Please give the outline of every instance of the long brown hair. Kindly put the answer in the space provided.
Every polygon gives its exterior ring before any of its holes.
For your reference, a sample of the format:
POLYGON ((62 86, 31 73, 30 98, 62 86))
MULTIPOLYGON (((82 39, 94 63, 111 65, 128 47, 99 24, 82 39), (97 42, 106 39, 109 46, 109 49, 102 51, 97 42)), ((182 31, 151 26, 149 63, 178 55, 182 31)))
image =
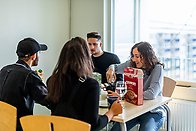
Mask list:
MULTIPOLYGON (((160 63, 160 62, 155 54, 155 53, 151 45, 147 42, 141 42, 137 43, 132 47, 131 52, 131 57, 133 57, 133 49, 137 48, 137 50, 138 50, 140 54, 140 58, 144 60, 145 68, 145 70, 150 71, 154 68, 156 64, 161 64, 164 68, 164 64, 162 63, 160 63)), ((131 65, 132 67, 136 67, 135 61, 134 63, 131 59, 131 65)))
POLYGON ((52 75, 47 83, 48 85, 48 89, 49 95, 48 93, 47 99, 48 99, 55 103, 59 101, 59 100, 62 95, 62 91, 65 86, 66 86, 65 83, 69 83, 70 77, 69 73, 71 72, 77 75, 78 79, 80 77, 84 77, 91 76, 93 71, 93 64, 91 58, 89 49, 87 43, 83 38, 79 37, 74 37, 76 38, 73 38, 66 43, 65 44, 61 51, 58 61, 52 75))

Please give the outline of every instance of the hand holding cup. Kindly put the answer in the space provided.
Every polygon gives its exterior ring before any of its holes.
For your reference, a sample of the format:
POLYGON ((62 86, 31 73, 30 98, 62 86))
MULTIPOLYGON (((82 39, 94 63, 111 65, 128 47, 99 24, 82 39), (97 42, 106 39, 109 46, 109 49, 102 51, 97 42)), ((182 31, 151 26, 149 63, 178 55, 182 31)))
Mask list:
POLYGON ((38 76, 43 80, 44 79, 43 74, 43 70, 41 69, 37 69, 39 70, 35 70, 38 76))
POLYGON ((114 117, 115 116, 122 113, 123 109, 123 108, 119 100, 119 98, 116 98, 118 99, 114 101, 111 106, 110 109, 113 113, 114 117))

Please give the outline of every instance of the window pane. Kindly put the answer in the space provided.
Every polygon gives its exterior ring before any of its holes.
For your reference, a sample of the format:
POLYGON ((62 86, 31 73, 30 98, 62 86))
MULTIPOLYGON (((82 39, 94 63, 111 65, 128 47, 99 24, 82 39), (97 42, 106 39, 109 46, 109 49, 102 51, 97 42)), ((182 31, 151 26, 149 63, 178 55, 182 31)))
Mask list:
POLYGON ((121 61, 122 62, 123 62, 129 59, 130 52, 131 48, 133 45, 133 36, 134 38, 133 31, 134 33, 133 29, 134 11, 134 5, 133 0, 115 0, 114 5, 114 53, 118 55, 121 61))
POLYGON ((196 2, 193 0, 141 0, 141 7, 140 36, 141 40, 145 40, 150 42, 154 48, 161 61, 165 63, 165 74, 176 79, 181 80, 196 81, 196 2))

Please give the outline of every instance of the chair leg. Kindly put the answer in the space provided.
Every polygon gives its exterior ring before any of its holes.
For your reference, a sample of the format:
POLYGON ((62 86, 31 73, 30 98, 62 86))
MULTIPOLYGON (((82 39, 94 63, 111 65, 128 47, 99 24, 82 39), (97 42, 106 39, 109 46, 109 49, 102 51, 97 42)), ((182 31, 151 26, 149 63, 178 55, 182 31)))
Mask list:
POLYGON ((50 126, 51 131, 54 131, 54 126, 52 122, 51 121, 50 126))
POLYGON ((167 115, 167 131, 171 131, 171 126, 172 128, 171 121, 171 113, 170 109, 167 104, 165 104, 162 106, 166 109, 167 115))

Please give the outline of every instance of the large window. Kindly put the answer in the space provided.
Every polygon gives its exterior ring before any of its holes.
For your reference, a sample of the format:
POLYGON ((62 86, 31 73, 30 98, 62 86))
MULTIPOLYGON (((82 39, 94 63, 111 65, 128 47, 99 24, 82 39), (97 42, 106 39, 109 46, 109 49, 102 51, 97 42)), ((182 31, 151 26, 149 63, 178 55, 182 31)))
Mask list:
POLYGON ((115 33, 114 38, 115 42, 114 47, 114 52, 120 57, 122 62, 129 56, 130 49, 135 42, 142 41, 147 41, 151 43, 156 53, 159 58, 165 65, 165 75, 169 76, 178 80, 183 80, 196 82, 196 2, 193 0, 129 0, 115 0, 114 16, 115 20, 114 27, 114 31, 115 33))

